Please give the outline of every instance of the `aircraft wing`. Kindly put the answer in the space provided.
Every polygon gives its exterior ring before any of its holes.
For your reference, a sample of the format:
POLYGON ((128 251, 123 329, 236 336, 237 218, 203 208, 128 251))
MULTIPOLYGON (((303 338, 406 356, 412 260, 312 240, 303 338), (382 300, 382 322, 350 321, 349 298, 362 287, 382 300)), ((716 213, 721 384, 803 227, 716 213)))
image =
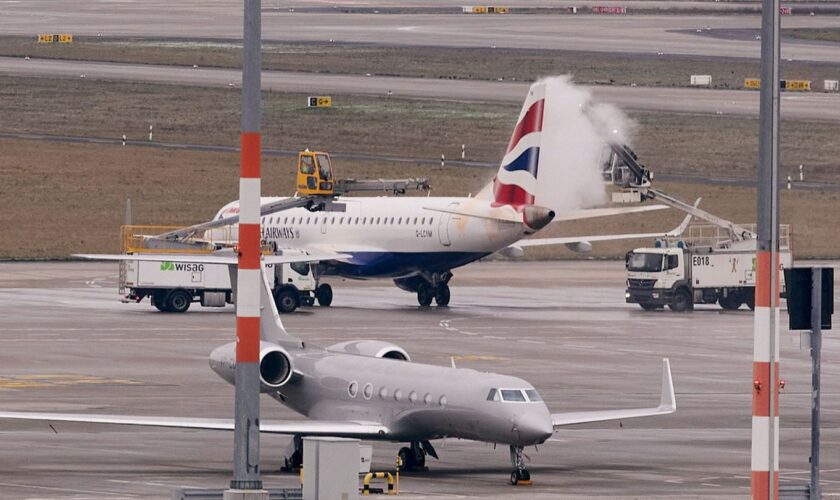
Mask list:
POLYGON ((658 204, 656 205, 648 205, 629 207, 614 207, 600 208, 584 209, 560 212, 556 215, 552 222, 577 220, 590 218, 621 215, 666 209, 670 207, 664 205, 658 204))
POLYGON ((676 403, 670 367, 669 359, 663 358, 661 398, 659 406, 650 408, 578 412, 551 414, 554 429, 562 426, 585 423, 608 421, 658 415, 670 414, 676 412, 676 403))
MULTIPOLYGON (((72 254, 75 257, 92 260, 121 261, 179 262, 209 264, 237 264, 238 260, 236 256, 230 255, 196 254, 187 253, 177 254, 155 254, 72 254)), ((262 255, 262 263, 267 264, 277 264, 301 262, 320 262, 332 260, 348 260, 351 255, 332 252, 319 251, 306 254, 276 255, 262 255)))
MULTIPOLYGON (((229 419, 191 418, 143 416, 128 416, 93 414, 52 413, 30 412, 0 412, 0 419, 25 420, 47 422, 65 422, 120 425, 187 429, 219 430, 234 431, 234 421, 229 419)), ((390 434, 390 430, 384 425, 373 422, 336 421, 302 420, 300 421, 262 421, 260 428, 261 433, 295 435, 312 435, 342 437, 382 437, 390 434)))
POLYGON ((598 241, 607 241, 627 239, 635 239, 665 237, 677 237, 683 233, 691 221, 692 215, 688 214, 679 225, 670 231, 657 233, 638 233, 607 235, 578 236, 568 237, 522 239, 511 246, 523 248, 527 247, 562 244, 568 245, 598 241))

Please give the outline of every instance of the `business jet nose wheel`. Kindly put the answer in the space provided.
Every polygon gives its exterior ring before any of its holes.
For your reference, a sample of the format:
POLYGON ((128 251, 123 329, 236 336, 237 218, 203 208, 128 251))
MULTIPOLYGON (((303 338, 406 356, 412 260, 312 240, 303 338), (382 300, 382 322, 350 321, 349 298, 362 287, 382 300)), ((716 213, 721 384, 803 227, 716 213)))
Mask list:
POLYGON ((511 473, 510 479, 511 485, 518 486, 530 485, 532 484, 529 472, 525 466, 524 460, 523 447, 510 445, 510 456, 512 465, 514 469, 511 473))

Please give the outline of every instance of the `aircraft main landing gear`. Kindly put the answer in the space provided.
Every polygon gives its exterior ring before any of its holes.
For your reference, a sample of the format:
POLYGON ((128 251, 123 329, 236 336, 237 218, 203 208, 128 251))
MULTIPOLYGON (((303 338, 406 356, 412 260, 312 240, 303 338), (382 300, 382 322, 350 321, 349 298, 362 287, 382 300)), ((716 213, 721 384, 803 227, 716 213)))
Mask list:
POLYGON ((286 472, 294 472, 301 469, 303 462, 303 445, 301 436, 295 434, 287 447, 284 454, 284 466, 280 469, 286 472))
POLYGON ((513 469, 511 473, 510 480, 511 484, 515 486, 530 485, 532 484, 529 471, 527 469, 524 462, 523 447, 511 445, 510 448, 510 456, 513 469))
POLYGON ((410 447, 404 447, 400 449, 398 453, 399 463, 402 463, 400 471, 423 470, 427 470, 425 463, 425 458, 427 454, 437 459, 438 455, 429 441, 425 440, 419 442, 415 441, 410 443, 410 447))

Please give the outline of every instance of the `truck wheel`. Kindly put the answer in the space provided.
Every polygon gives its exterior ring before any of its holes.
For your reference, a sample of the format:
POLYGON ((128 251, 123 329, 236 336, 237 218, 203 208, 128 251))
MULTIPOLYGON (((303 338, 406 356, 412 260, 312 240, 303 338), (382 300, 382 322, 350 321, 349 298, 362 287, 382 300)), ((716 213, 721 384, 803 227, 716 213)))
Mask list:
POLYGON ((669 305, 670 309, 675 312, 684 312, 688 310, 691 306, 691 298, 689 294, 686 290, 679 290, 675 293, 674 297, 669 305))
POLYGON ((176 290, 171 292, 166 301, 167 305, 167 310, 170 312, 182 313, 188 310, 192 302, 192 297, 186 290, 176 290))
POLYGON ((168 308, 167 296, 163 293, 157 293, 151 296, 151 302, 153 306, 161 312, 170 312, 168 308))
POLYGON ((328 284, 320 284, 315 291, 315 295, 318 302, 319 306, 325 307, 329 307, 331 305, 333 298, 333 292, 331 286, 328 284))
POLYGON ((279 312, 282 313, 290 313, 295 311, 300 305, 300 301, 299 292, 295 289, 291 287, 285 287, 278 290, 275 294, 275 302, 279 312))
POLYGON ((742 303, 741 297, 738 294, 732 293, 726 297, 720 296, 718 300, 719 305, 725 310, 735 310, 739 309, 742 303))
POLYGON ((751 311, 755 309, 755 296, 754 291, 750 291, 745 293, 746 296, 744 301, 751 311))

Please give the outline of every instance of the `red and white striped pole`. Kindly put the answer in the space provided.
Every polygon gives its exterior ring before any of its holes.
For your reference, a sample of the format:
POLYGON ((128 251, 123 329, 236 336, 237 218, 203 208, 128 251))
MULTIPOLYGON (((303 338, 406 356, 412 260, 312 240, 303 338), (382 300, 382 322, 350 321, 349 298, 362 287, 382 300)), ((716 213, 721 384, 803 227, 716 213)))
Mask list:
POLYGON ((260 254, 261 139, 260 132, 261 80, 261 0, 244 0, 244 38, 240 150, 240 168, 238 241, 239 245, 236 297, 236 335, 234 461, 234 468, 231 489, 241 491, 236 497, 268 498, 258 493, 262 488, 259 466, 259 392, 260 310, 261 285, 260 254))
POLYGON ((756 276, 754 330, 753 376, 751 489, 753 500, 778 499, 779 468, 779 297, 778 252, 759 250, 756 257, 756 276))
POLYGON ((778 173, 779 151, 779 58, 780 54, 779 35, 780 26, 779 0, 762 0, 761 76, 757 196, 757 238, 753 370, 751 478, 751 491, 753 500, 776 500, 779 496, 779 253, 779 180, 778 173))

